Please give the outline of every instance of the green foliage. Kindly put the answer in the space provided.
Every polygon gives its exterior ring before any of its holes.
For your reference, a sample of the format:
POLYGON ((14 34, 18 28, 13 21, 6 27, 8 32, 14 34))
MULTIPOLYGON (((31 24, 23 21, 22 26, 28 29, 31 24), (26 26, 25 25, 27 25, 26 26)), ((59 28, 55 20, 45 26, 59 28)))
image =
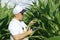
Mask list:
POLYGON ((35 24, 31 26, 31 28, 35 28, 33 27, 39 28, 39 29, 35 31, 32 35, 31 37, 30 35, 30 40, 45 40, 43 39, 48 38, 60 35, 60 0, 38 0, 38 3, 34 2, 33 1, 33 6, 32 4, 30 9, 28 9, 27 13, 24 18, 24 19, 27 25, 31 20, 36 19, 37 20, 35 24))
POLYGON ((56 37, 52 37, 44 40, 60 40, 60 36, 54 36, 56 37))
POLYGON ((3 8, 1 8, 1 3, 0 5, 0 40, 9 40, 10 35, 9 37, 10 34, 8 30, 8 25, 10 21, 12 18, 12 9, 8 10, 6 7, 6 6, 3 8))

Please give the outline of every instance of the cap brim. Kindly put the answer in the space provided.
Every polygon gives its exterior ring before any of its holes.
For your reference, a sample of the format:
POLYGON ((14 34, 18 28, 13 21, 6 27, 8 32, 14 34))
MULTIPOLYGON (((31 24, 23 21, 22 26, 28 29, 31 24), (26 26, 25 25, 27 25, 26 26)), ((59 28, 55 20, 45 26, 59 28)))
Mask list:
POLYGON ((24 13, 28 10, 24 9, 19 13, 24 13))

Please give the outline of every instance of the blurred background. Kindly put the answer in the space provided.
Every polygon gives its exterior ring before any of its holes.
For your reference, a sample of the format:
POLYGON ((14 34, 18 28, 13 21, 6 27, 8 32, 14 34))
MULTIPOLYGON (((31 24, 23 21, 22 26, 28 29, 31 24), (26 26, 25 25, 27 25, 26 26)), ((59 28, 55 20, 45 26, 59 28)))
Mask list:
POLYGON ((10 32, 9 34, 8 27, 9 23, 13 17, 13 8, 17 5, 18 5, 28 8, 27 12, 25 13, 27 14, 25 14, 23 19, 26 24, 28 25, 29 22, 34 19, 36 20, 36 23, 30 27, 33 28, 40 28, 34 32, 30 37, 29 35, 29 40, 60 40, 60 0, 0 0, 0 40, 9 40, 10 36, 10 32))

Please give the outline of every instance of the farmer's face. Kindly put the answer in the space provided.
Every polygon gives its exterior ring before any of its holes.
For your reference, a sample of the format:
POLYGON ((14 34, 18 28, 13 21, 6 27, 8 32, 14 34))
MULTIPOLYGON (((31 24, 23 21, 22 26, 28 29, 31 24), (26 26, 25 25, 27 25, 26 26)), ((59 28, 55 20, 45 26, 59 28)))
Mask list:
POLYGON ((24 19, 23 18, 23 13, 19 13, 15 15, 17 16, 16 17, 20 20, 24 19))
POLYGON ((18 16, 20 21, 21 20, 23 19, 23 13, 19 13, 18 16))

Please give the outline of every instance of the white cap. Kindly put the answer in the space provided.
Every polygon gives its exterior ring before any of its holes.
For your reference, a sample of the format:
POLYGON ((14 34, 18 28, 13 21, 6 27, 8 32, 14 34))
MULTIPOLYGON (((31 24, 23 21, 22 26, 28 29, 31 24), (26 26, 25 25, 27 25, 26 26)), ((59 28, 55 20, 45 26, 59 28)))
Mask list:
POLYGON ((23 10, 24 8, 21 6, 17 5, 13 10, 13 14, 17 14, 23 10))

